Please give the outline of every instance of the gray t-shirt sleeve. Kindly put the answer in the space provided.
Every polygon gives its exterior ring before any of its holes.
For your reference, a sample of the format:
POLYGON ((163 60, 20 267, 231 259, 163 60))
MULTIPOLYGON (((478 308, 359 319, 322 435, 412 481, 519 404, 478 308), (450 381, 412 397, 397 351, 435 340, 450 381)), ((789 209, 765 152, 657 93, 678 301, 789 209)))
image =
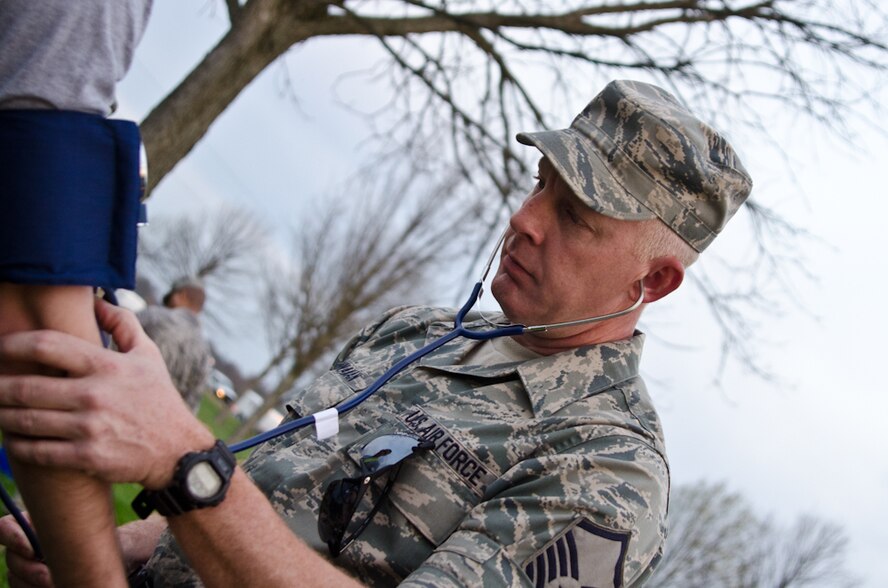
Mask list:
POLYGON ((0 108, 47 108, 78 111, 102 115, 109 115, 115 108, 115 84, 123 78, 130 66, 134 52, 147 24, 153 0, 0 0, 0 108))

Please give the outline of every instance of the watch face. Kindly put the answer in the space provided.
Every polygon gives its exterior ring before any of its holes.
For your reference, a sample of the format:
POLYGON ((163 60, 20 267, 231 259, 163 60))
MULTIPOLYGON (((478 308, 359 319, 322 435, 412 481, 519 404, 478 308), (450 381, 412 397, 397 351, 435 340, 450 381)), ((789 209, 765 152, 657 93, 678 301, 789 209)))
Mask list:
POLYGON ((194 497, 200 499, 206 499, 212 497, 219 492, 223 484, 223 480, 209 462, 201 461, 194 465, 187 474, 186 481, 186 486, 189 493, 194 497))

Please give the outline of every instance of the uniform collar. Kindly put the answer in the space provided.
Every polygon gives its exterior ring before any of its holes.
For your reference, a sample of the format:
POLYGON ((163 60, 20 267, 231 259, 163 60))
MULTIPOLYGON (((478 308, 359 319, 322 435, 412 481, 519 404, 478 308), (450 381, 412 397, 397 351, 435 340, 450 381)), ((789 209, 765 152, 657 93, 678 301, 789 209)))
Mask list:
MULTIPOLYGON (((553 355, 525 361, 488 365, 460 365, 461 360, 481 342, 460 338, 449 342, 420 361, 421 367, 479 378, 501 378, 517 373, 522 382, 530 400, 535 416, 540 417, 550 416, 574 401, 593 395, 616 384, 639 375, 639 363, 644 341, 644 333, 636 331, 631 338, 578 348, 553 355)), ((429 326, 426 336, 426 344, 452 330, 452 322, 436 322, 429 326)), ((464 323, 471 330, 483 329, 487 323, 482 320, 464 323)))
MULTIPOLYGON (((462 365, 463 358, 483 342, 462 337, 458 337, 420 360, 420 365, 456 374, 462 374, 485 378, 498 378, 514 373, 518 363, 504 363, 487 366, 477 365, 462 365)), ((426 334, 425 344, 428 344, 450 332, 453 327, 453 322, 435 322, 430 324, 426 334)), ((464 322, 464 327, 472 331, 490 330, 488 323, 482 319, 464 322)))

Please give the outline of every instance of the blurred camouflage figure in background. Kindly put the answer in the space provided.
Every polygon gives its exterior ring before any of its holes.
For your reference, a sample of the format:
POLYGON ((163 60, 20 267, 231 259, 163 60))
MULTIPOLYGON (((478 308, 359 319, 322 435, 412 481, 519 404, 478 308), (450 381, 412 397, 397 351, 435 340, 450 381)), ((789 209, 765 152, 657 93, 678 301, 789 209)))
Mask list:
POLYGON ((193 276, 176 280, 163 298, 163 306, 151 305, 137 313, 141 326, 160 351, 174 385, 190 408, 196 412, 206 385, 207 380, 214 363, 210 347, 204 337, 200 321, 200 314, 206 299, 206 292, 201 281, 193 276))
MULTIPOLYGON (((493 318, 470 313, 465 326, 483 331, 493 322, 543 325, 566 322, 556 328, 485 341, 455 338, 404 370, 360 406, 338 418, 338 435, 320 434, 330 408, 355 395, 395 363, 452 328, 455 310, 420 307, 395 308, 361 331, 343 348, 331 367, 289 406, 290 416, 315 415, 318 439, 308 427, 265 443, 246 461, 242 470, 217 467, 211 498, 185 497, 173 511, 162 497, 181 494, 182 474, 196 458, 234 464, 192 416, 182 414, 169 387, 158 386, 152 405, 131 378, 143 373, 150 356, 137 329, 112 308, 100 307, 100 318, 125 344, 110 368, 81 374, 120 402, 105 416, 138 426, 139 447, 110 435, 81 439, 50 427, 39 432, 57 435, 104 459, 94 474, 108 480, 138 479, 170 526, 144 570, 154 586, 236 585, 377 586, 641 586, 662 556, 670 480, 662 427, 638 370, 644 337, 635 327, 644 308, 679 288, 686 268, 709 245, 748 196, 752 182, 728 142, 665 91, 641 82, 610 82, 567 129, 519 134, 518 140, 541 151, 536 187, 510 221, 490 289, 504 313, 493 318), (133 471, 143 451, 156 457, 133 471)), ((150 519, 120 529, 123 540, 128 563, 137 563, 154 545, 164 525, 150 519)), ((14 529, 6 519, 0 526, 0 542, 13 546, 14 529)), ((5 423, 4 392, 15 384, 0 377, 0 424, 5 423)), ((84 430, 96 415, 76 412, 84 430)), ((76 468, 79 463, 59 457, 56 464, 76 468)), ((17 431, 26 438, 37 430, 17 431)))

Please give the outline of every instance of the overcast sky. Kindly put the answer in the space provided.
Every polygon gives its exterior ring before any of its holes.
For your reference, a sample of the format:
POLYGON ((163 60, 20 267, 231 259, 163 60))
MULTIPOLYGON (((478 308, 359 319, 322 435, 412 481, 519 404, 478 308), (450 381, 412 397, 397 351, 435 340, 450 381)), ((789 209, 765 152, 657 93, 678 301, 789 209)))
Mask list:
MULTIPOLYGON (((730 489, 741 492, 759 512, 787 523, 806 512, 843 525, 851 538, 850 567, 872 587, 888 585, 888 426, 888 397, 882 376, 886 347, 882 340, 888 321, 881 300, 886 288, 886 238, 888 141, 860 123, 857 142, 849 148, 818 132, 781 130, 781 139, 794 159, 795 181, 788 178, 781 162, 747 145, 739 148, 756 182, 756 197, 777 208, 823 241, 809 244, 804 252, 813 281, 796 280, 800 305, 767 312, 758 329, 762 355, 782 381, 770 384, 731 363, 717 379, 719 335, 711 320, 701 315, 702 299, 692 288, 685 288, 648 311, 644 324, 649 336, 642 368, 664 423, 674 482, 725 481, 730 489)), ((223 202, 254 208, 277 229, 296 220, 305 204, 351 172, 358 161, 356 120, 330 104, 329 90, 340 62, 358 59, 354 43, 328 43, 293 52, 287 59, 291 80, 299 95, 298 107, 280 92, 284 68, 274 65, 233 103, 189 157, 157 189, 150 200, 150 214, 175 213, 200 214, 223 202)), ((213 15, 204 1, 156 2, 152 20, 128 77, 120 87, 118 116, 139 119, 187 73, 226 28, 221 8, 213 15)), ((739 235, 745 221, 739 219, 711 249, 730 258, 744 255, 739 235)))

